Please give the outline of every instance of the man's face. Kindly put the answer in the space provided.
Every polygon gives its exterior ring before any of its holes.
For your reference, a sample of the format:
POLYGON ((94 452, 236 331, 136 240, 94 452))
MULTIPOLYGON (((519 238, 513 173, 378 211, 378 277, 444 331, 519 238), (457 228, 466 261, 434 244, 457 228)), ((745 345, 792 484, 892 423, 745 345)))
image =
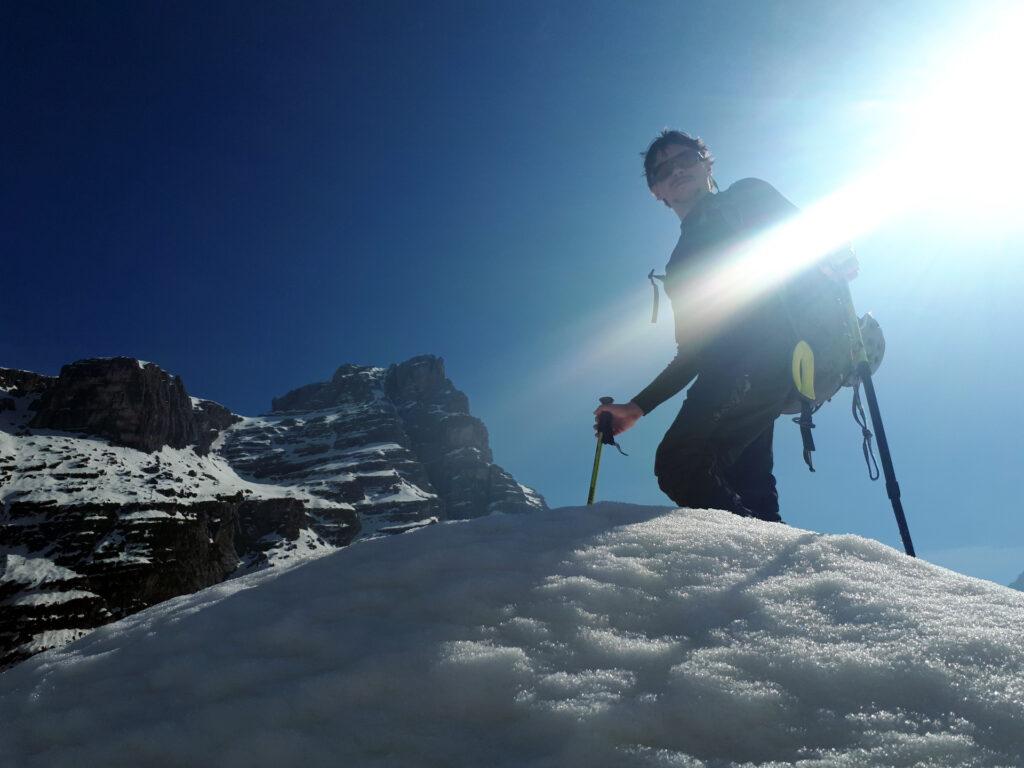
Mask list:
POLYGON ((664 201, 673 208, 680 206, 688 207, 709 189, 708 181, 711 170, 707 161, 702 160, 694 148, 678 144, 670 144, 656 154, 650 189, 657 199, 664 201))

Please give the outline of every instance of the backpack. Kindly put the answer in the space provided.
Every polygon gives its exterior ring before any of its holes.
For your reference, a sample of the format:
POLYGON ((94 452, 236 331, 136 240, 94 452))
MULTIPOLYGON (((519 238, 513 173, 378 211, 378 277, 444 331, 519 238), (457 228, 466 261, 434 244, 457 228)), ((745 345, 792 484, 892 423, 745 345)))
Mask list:
MULTIPOLYGON (((844 278, 835 278, 823 273, 820 260, 796 274, 775 292, 787 318, 795 341, 791 362, 793 394, 781 412, 801 415, 794 420, 801 428, 805 460, 810 470, 814 471, 811 455, 814 445, 810 430, 814 427, 812 416, 819 408, 834 397, 843 386, 855 387, 854 414, 856 418, 859 405, 858 379, 855 369, 860 345, 864 345, 872 371, 876 371, 884 354, 884 339, 877 321, 869 314, 857 320, 844 278)), ((798 210, 769 184, 757 179, 745 179, 735 183, 724 192, 717 194, 703 206, 705 211, 713 210, 730 223, 734 233, 755 232, 781 221, 798 210)), ((659 294, 656 279, 665 280, 664 275, 655 275, 653 268, 648 275, 654 294, 652 323, 657 321, 659 294)), ((845 247, 828 256, 834 265, 855 257, 851 248, 845 247)), ((866 453, 870 435, 863 423, 866 453)))

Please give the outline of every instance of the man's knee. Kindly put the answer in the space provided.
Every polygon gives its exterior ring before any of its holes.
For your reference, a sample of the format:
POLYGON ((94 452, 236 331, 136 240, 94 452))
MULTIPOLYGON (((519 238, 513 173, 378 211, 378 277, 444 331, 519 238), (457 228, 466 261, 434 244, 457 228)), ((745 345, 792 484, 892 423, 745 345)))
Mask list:
POLYGON ((654 470, 660 488, 670 499, 680 506, 699 506, 702 494, 700 477, 710 472, 709 457, 705 454, 691 450, 673 441, 667 433, 656 451, 654 470))
POLYGON ((667 496, 676 504, 681 507, 697 505, 691 501, 694 497, 691 487, 679 477, 672 473, 661 472, 656 474, 659 486, 663 493, 667 496))
POLYGON ((741 499, 724 481, 716 471, 713 457, 690 457, 689 462, 673 465, 667 462, 656 466, 656 474, 660 488, 672 501, 681 507, 723 509, 744 516, 751 516, 752 512, 744 505, 741 499))

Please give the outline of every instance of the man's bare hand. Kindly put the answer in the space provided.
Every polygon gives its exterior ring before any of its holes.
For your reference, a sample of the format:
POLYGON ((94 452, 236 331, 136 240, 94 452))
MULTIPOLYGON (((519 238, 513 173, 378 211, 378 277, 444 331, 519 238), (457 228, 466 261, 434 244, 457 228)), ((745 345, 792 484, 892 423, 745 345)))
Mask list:
POLYGON ((598 421, 601 413, 608 412, 612 414, 612 430, 613 436, 618 435, 632 428, 635 424, 644 414, 640 407, 631 401, 627 404, 620 404, 600 405, 594 412, 595 418, 594 431, 599 434, 598 421))

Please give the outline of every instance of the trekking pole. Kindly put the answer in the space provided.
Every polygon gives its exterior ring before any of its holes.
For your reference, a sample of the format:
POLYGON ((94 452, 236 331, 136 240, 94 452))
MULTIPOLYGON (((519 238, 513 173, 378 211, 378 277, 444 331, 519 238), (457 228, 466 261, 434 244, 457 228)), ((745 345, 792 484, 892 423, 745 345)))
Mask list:
MULTIPOLYGON (((614 439, 612 433, 612 414, 606 411, 600 414, 598 421, 598 431, 596 448, 591 480, 587 500, 587 506, 592 505, 594 500, 603 444, 614 444, 614 439)), ((600 402, 604 405, 610 405, 613 401, 613 397, 600 397, 600 402)))
POLYGON ((841 283, 844 299, 849 316, 849 324, 853 330, 855 345, 855 371, 864 386, 872 422, 876 435, 886 482, 887 494, 892 504, 906 554, 912 557, 916 556, 901 500, 901 493, 895 475, 890 452, 873 384, 871 370, 848 283, 843 279, 841 283))

